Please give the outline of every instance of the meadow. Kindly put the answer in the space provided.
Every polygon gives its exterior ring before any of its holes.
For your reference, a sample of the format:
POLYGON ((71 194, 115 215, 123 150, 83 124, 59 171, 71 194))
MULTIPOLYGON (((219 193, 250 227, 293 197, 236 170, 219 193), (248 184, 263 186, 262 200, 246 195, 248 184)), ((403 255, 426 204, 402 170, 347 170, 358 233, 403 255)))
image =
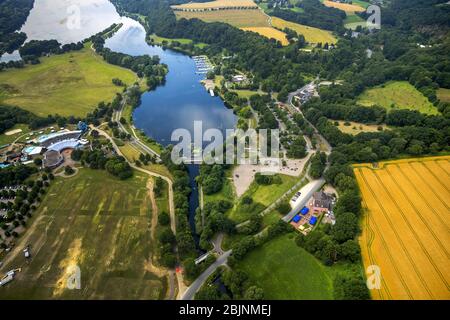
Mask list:
POLYGON ((283 30, 287 28, 291 29, 304 36, 307 42, 314 44, 319 43, 325 44, 326 43, 333 44, 337 42, 337 39, 333 36, 331 32, 317 28, 312 27, 299 24, 287 21, 277 17, 272 17, 271 21, 273 27, 283 30))
POLYGON ((135 172, 132 179, 121 181, 105 172, 88 169, 80 169, 78 174, 71 178, 55 178, 38 210, 34 215, 33 222, 23 237, 19 239, 15 249, 7 256, 1 269, 2 273, 21 266, 22 270, 16 277, 14 281, 0 291, 0 299, 163 299, 166 295, 167 280, 150 272, 149 261, 153 251, 149 228, 152 215, 151 207, 146 187, 148 179, 146 175, 135 172), (79 266, 81 273, 81 290, 70 290, 65 287, 72 267, 79 266), (27 264, 21 250, 25 245, 30 245, 32 258, 27 264))
POLYGON ((365 90, 358 98, 358 103, 364 106, 378 105, 387 109, 388 111, 392 109, 406 109, 415 110, 427 114, 438 114, 438 110, 426 97, 407 81, 390 81, 383 85, 365 90))
POLYGON ((346 121, 332 121, 332 123, 338 122, 338 128, 341 132, 346 133, 353 135, 356 135, 362 132, 379 132, 378 128, 380 127, 384 130, 387 129, 387 125, 373 125, 354 122, 349 122, 348 121, 349 125, 344 125, 348 122, 346 121))
POLYGON ((279 174, 275 175, 280 178, 280 183, 276 183, 271 185, 260 185, 253 181, 249 188, 241 197, 240 200, 245 196, 251 197, 253 200, 253 204, 249 207, 244 205, 239 201, 229 214, 229 218, 237 222, 242 222, 250 218, 251 216, 260 212, 279 198, 294 185, 298 181, 297 177, 279 174))
POLYGON ((450 102, 450 89, 443 88, 439 88, 437 91, 437 96, 440 101, 445 102, 450 102))
POLYGON ((265 299, 284 300, 327 300, 333 298, 333 293, 332 282, 325 267, 316 259, 302 248, 298 247, 294 242, 295 233, 291 233, 279 237, 270 241, 249 253, 242 261, 238 262, 237 268, 241 269, 246 272, 252 281, 264 289, 265 299))
POLYGON ((363 231, 359 240, 362 252, 364 266, 375 265, 379 266, 381 273, 381 287, 377 290, 371 290, 372 299, 450 299, 448 264, 450 259, 449 236, 448 232, 450 225, 448 218, 450 211, 448 199, 450 198, 450 156, 444 156, 381 162, 376 169, 370 164, 354 165, 354 171, 362 193, 364 214, 362 224, 363 231))
POLYGON ((114 98, 115 94, 122 91, 123 87, 115 86, 112 82, 112 78, 118 78, 129 85, 138 79, 136 74, 129 70, 106 63, 101 56, 96 54, 86 45, 85 49, 64 54, 41 58, 41 63, 37 65, 28 65, 22 69, 10 69, 0 73, 0 104, 18 106, 40 116, 45 117, 50 114, 58 114, 64 116, 77 116, 82 117, 95 108, 100 101, 110 102, 114 98))

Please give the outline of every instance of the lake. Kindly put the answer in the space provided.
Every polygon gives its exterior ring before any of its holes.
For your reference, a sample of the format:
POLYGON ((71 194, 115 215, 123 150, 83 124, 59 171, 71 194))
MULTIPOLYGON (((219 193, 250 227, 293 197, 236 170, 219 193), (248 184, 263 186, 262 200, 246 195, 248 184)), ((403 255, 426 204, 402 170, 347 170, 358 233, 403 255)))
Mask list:
MULTIPOLYGON (((200 80, 204 79, 204 75, 196 74, 196 68, 193 59, 185 54, 148 45, 145 40, 145 30, 140 23, 132 19, 120 16, 113 5, 108 0, 37 0, 25 24, 20 30, 28 35, 27 41, 56 39, 62 44, 80 41, 107 28, 114 23, 123 23, 123 27, 112 37, 106 40, 105 46, 114 51, 134 55, 158 55, 163 63, 167 64, 169 71, 166 78, 166 83, 153 91, 144 93, 141 99, 141 104, 133 111, 133 121, 135 126, 143 131, 150 137, 165 146, 172 144, 171 135, 174 130, 180 128, 186 129, 193 133, 193 121, 202 121, 203 129, 216 128, 222 131, 234 128, 238 118, 227 108, 219 97, 212 97, 201 84, 200 80), (74 21, 80 23, 79 27, 74 27, 74 21), (73 18, 79 13, 79 20, 73 18)), ((188 165, 191 186, 193 191, 189 200, 189 220, 198 248, 198 237, 195 232, 195 211, 199 204, 198 194, 195 179, 199 171, 199 167, 195 165, 188 165)), ((2 61, 19 59, 18 52, 8 55, 3 55, 2 61)))

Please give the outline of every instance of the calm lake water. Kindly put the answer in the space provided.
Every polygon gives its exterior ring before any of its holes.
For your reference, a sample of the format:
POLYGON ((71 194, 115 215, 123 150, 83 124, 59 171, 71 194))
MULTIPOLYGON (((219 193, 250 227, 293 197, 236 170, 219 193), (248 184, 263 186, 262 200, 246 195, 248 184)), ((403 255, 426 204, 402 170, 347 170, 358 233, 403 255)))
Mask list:
MULTIPOLYGON (((165 50, 157 46, 149 46, 145 41, 145 30, 138 22, 126 17, 120 17, 115 8, 108 0, 36 0, 34 7, 21 31, 25 32, 28 37, 27 41, 55 39, 63 44, 80 41, 107 28, 114 23, 124 23, 123 27, 111 38, 107 40, 105 46, 114 51, 134 55, 158 55, 163 63, 168 64, 169 72, 164 85, 151 92, 144 93, 140 104, 133 113, 133 120, 136 127, 143 130, 146 134, 165 146, 172 143, 171 138, 172 132, 176 129, 181 128, 189 130, 192 134, 194 121, 202 121, 204 130, 211 128, 216 128, 224 131, 235 127, 237 118, 230 109, 226 108, 222 101, 219 97, 211 97, 200 83, 204 76, 196 74, 194 61, 187 55, 170 50, 165 50), (80 13, 80 27, 72 29, 74 14, 80 13), (75 5, 78 9, 74 10, 75 5)), ((191 229, 195 235, 195 211, 199 204, 197 188, 195 180, 199 170, 198 166, 192 165, 188 168, 193 191, 189 200, 191 229)), ((18 53, 10 55, 3 55, 2 60, 18 59, 18 53)))
MULTIPOLYGON (((134 20, 128 19, 120 31, 106 41, 106 46, 114 51, 135 55, 147 54, 152 55, 158 55, 163 63, 167 64, 169 69, 165 85, 160 87, 153 91, 142 94, 141 105, 136 108, 133 114, 133 120, 136 127, 143 130, 149 136, 166 146, 172 143, 171 136, 174 130, 179 128, 188 129, 193 135, 193 127, 194 121, 202 121, 204 130, 211 128, 216 128, 223 131, 234 128, 238 118, 227 108, 219 97, 211 97, 199 81, 205 77, 197 74, 193 59, 187 55, 171 50, 165 50, 157 46, 149 46, 145 41, 145 31, 141 25, 134 20)), ((197 165, 188 165, 191 184, 193 191, 189 200, 190 215, 189 219, 192 229, 195 235, 195 210, 199 205, 198 192, 195 178, 200 171, 197 165)), ((197 246, 199 237, 195 236, 197 246)))

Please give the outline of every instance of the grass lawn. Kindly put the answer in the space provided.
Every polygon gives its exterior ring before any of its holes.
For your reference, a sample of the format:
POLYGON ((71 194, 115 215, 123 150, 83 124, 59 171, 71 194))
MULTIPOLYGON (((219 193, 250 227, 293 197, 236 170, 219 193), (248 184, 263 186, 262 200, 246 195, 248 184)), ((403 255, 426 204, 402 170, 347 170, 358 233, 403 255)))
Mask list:
POLYGON ((333 36, 331 32, 324 30, 287 21, 277 17, 272 17, 272 26, 277 28, 283 30, 287 28, 291 29, 304 36, 307 42, 312 43, 321 43, 325 44, 326 43, 333 44, 337 42, 337 39, 333 36))
POLYGON ((445 102, 450 102, 450 89, 440 88, 437 91, 437 96, 440 101, 445 102))
MULTIPOLYGON (((151 36, 150 34, 150 38, 155 44, 162 45, 163 43, 163 41, 165 41, 169 44, 174 41, 177 41, 181 43, 182 44, 189 44, 193 42, 194 41, 190 39, 180 38, 174 38, 174 39, 157 36, 156 34, 152 34, 151 36)), ((203 48, 208 45, 204 43, 196 43, 195 46, 201 49, 203 48)))
POLYGON ((344 21, 344 25, 345 27, 353 30, 357 28, 358 26, 362 26, 362 27, 366 26, 366 21, 357 15, 353 13, 348 13, 346 18, 344 21))
POLYGON ((64 54, 41 58, 41 63, 37 65, 28 65, 22 69, 10 69, 0 73, 0 103, 17 106, 44 117, 50 114, 57 114, 65 116, 84 116, 95 108, 99 102, 112 100, 117 92, 121 92, 124 88, 113 85, 111 79, 118 78, 129 85, 138 79, 136 74, 129 70, 106 63, 103 58, 92 51, 87 44, 85 49, 64 54))
POLYGON ((241 198, 245 196, 250 196, 253 200, 253 205, 250 207, 243 206, 239 201, 228 216, 233 220, 239 223, 249 219, 252 215, 260 212, 279 198, 297 182, 299 178, 286 175, 278 175, 281 179, 281 184, 274 184, 266 186, 259 185, 254 181, 241 198))
POLYGON ((246 256, 244 260, 239 262, 237 267, 245 271, 249 276, 251 280, 264 289, 265 299, 284 300, 309 300, 313 299, 328 300, 333 298, 332 282, 325 267, 311 255, 301 248, 296 245, 294 241, 295 233, 291 233, 277 238, 252 251, 246 256))
POLYGON ((388 110, 395 109, 407 109, 416 110, 422 113, 429 114, 438 114, 437 108, 420 92, 408 82, 404 81, 390 81, 384 85, 365 90, 358 98, 358 103, 365 106, 378 105, 383 107, 388 110))
POLYGON ((0 146, 2 145, 9 144, 13 142, 18 138, 27 133, 31 131, 30 130, 27 124, 17 124, 11 128, 6 130, 3 134, 0 134, 0 146), (17 130, 21 130, 20 132, 17 130))
POLYGON ((52 184, 39 209, 34 216, 34 223, 30 225, 24 236, 18 240, 17 247, 22 248, 29 243, 31 247, 32 261, 27 265, 20 249, 9 261, 4 260, 2 272, 22 266, 22 270, 12 283, 0 291, 0 299, 160 299, 166 296, 166 281, 147 270, 147 260, 151 254, 151 242, 149 228, 152 213, 146 187, 148 177, 135 171, 132 179, 121 181, 102 170, 80 169, 79 173, 71 178, 57 178, 52 184), (68 290, 65 285, 72 266, 79 266, 81 273, 81 290, 68 290))

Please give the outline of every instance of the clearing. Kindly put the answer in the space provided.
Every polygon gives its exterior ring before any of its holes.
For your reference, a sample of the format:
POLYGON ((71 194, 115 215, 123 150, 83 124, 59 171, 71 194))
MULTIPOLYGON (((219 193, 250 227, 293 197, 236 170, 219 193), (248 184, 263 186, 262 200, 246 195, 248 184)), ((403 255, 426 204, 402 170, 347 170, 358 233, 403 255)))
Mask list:
POLYGON ((317 28, 312 27, 299 24, 287 21, 277 17, 272 17, 271 22, 272 22, 272 26, 278 29, 283 30, 287 28, 291 29, 304 36, 307 42, 314 44, 319 43, 326 44, 324 43, 335 44, 338 40, 333 36, 331 32, 317 28))
POLYGON ((35 216, 33 223, 8 256, 1 269, 2 273, 14 268, 22 267, 22 271, 16 276, 15 280, 0 291, 0 298, 21 299, 163 299, 166 295, 166 279, 158 277, 150 271, 150 258, 153 252, 150 230, 152 212, 147 188, 148 176, 134 171, 134 177, 123 182, 103 171, 87 169, 80 169, 77 175, 71 178, 57 178, 52 184, 35 216), (75 265, 81 269, 81 290, 70 290, 66 288, 67 281, 75 265), (30 244, 32 258, 30 262, 26 263, 21 249, 30 244))
POLYGON ((328 300, 333 298, 333 293, 332 282, 325 267, 316 259, 302 248, 298 247, 294 242, 295 233, 291 233, 279 237, 265 244, 249 253, 242 261, 238 262, 237 268, 241 269, 247 273, 252 281, 264 289, 265 299, 284 300, 328 300))
POLYGON ((380 105, 388 110, 395 109, 405 109, 416 110, 422 113, 429 114, 438 114, 438 110, 426 97, 407 81, 388 81, 386 84, 365 90, 358 98, 358 103, 364 106, 380 105))
POLYGON ((381 273, 381 289, 370 290, 373 299, 450 299, 450 276, 448 269, 450 254, 449 217, 450 181, 450 156, 443 156, 382 162, 375 168, 369 164, 354 165, 354 171, 362 193, 364 213, 362 224, 363 232, 359 239, 365 268, 371 265, 379 266, 381 273))
POLYGON ((129 70, 106 63, 103 58, 92 51, 87 44, 84 49, 60 55, 40 58, 41 63, 37 65, 28 65, 22 69, 10 69, 0 73, 0 103, 7 105, 18 106, 34 113, 39 116, 45 117, 50 114, 58 114, 64 116, 77 116, 82 117, 95 108, 100 101, 110 102, 114 98, 115 94, 122 91, 123 87, 115 86, 112 82, 112 78, 118 78, 129 85, 138 79, 136 74, 129 70))
POLYGON ((342 121, 333 121, 329 120, 333 123, 337 122, 338 124, 338 128, 341 132, 346 133, 353 135, 356 135, 362 132, 379 132, 378 128, 381 127, 385 131, 388 127, 385 125, 373 125, 360 123, 356 122, 342 121), (350 125, 345 125, 348 124, 350 125))
POLYGON ((450 89, 443 88, 439 88, 437 91, 437 96, 440 101, 445 102, 450 102, 450 89))

